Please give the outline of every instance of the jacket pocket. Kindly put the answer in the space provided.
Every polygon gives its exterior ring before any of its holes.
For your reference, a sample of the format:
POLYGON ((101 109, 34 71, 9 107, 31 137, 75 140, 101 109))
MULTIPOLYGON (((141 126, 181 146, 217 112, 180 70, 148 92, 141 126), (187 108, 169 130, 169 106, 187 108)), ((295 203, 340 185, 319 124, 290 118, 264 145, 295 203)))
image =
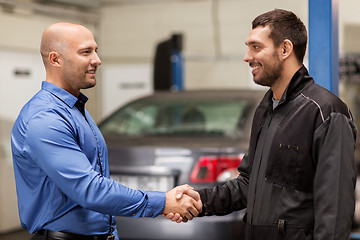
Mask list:
POLYGON ((286 234, 286 237, 282 239, 287 240, 314 240, 313 232, 311 229, 297 228, 289 228, 286 234))
POLYGON ((312 192, 313 186, 313 181, 314 171, 311 164, 308 163, 312 160, 304 158, 303 148, 299 145, 279 143, 270 153, 268 164, 266 172, 266 176, 267 180, 274 183, 282 186, 286 188, 292 188, 304 192, 312 192))
POLYGON ((312 235, 314 235, 312 230, 307 229, 303 229, 303 233, 306 240, 314 240, 314 236, 312 235))

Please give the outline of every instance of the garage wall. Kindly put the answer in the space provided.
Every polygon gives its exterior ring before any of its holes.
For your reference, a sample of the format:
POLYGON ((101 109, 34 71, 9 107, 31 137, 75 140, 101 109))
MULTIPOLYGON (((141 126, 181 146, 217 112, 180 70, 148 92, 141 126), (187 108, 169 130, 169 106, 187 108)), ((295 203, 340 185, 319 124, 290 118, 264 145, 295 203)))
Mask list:
POLYGON ((249 81, 248 66, 242 61, 246 49, 244 43, 251 29, 251 22, 255 16, 263 12, 279 7, 295 11, 307 25, 307 0, 295 1, 280 0, 259 2, 248 0, 224 0, 218 1, 204 0, 202 1, 148 1, 148 3, 119 5, 104 8, 102 21, 100 25, 102 53, 104 62, 147 62, 152 60, 156 43, 169 37, 175 32, 180 32, 184 34, 185 80, 185 84, 188 89, 201 88, 219 88, 248 87, 249 81))
MULTIPOLYGON (((12 67, 10 67, 8 63, 16 65, 19 62, 16 57, 12 59, 11 57, 17 55, 29 61, 27 64, 31 63, 29 58, 26 56, 36 56, 38 51, 38 47, 40 43, 40 37, 46 25, 51 21, 45 21, 41 18, 34 18, 30 15, 16 15, 4 13, 0 13, 0 28, 2 31, 0 42, 1 61, 0 68, 1 75, 0 84, 0 90, 3 97, 1 97, 0 120, 0 134, 1 138, 0 145, 0 167, 1 171, 0 192, 0 233, 12 230, 20 226, 18 215, 17 206, 16 194, 12 163, 10 143, 10 132, 15 119, 14 112, 18 112, 20 107, 17 101, 25 101, 25 97, 21 99, 24 95, 28 97, 33 88, 22 88, 23 82, 21 79, 18 86, 13 86, 14 80, 9 78, 12 67), (16 104, 14 99, 9 99, 9 94, 17 95, 16 104), (8 88, 10 83, 14 88, 8 88), (6 95, 8 99, 3 99, 6 95)), ((25 82, 25 84, 34 82, 30 80, 25 82)), ((38 65, 36 61, 32 63, 38 65)))
MULTIPOLYGON (((251 28, 251 21, 258 15, 266 11, 276 8, 282 8, 294 11, 308 26, 308 0, 292 1, 283 0, 265 1, 260 2, 248 0, 196 0, 190 1, 178 0, 158 1, 160 0, 138 1, 134 0, 118 5, 105 6, 102 10, 102 20, 99 26, 99 33, 103 65, 112 64, 112 66, 127 64, 137 65, 152 64, 156 43, 168 38, 174 33, 184 33, 184 80, 186 89, 219 88, 258 88, 253 83, 248 65, 242 61, 246 50, 244 42, 251 28)), ((351 43, 358 48, 355 40, 348 40, 352 37, 346 29, 360 27, 360 18, 356 11, 360 6, 360 2, 356 0, 347 0, 339 2, 339 45, 340 52, 350 52, 353 46, 344 43, 351 43)), ((125 101, 117 101, 121 96, 121 89, 112 88, 114 93, 114 109, 125 101)), ((110 78, 101 79, 105 84, 110 85, 112 81, 117 81, 115 75, 110 78)), ((99 112, 100 119, 104 117, 105 113, 99 112)), ((309 62, 305 59, 305 65, 309 62)), ((102 105, 101 109, 106 107, 102 105)))
POLYGON ((20 223, 18 215, 16 192, 12 161, 10 141, 10 132, 16 117, 21 108, 29 98, 35 94, 41 87, 41 81, 45 80, 45 73, 42 61, 39 52, 39 47, 42 33, 48 25, 59 21, 70 20, 35 15, 29 11, 24 11, 20 13, 9 13, 0 11, 0 27, 1 31, 0 46, 0 233, 8 232, 20 228, 20 223), (24 71, 30 73, 27 75, 15 75, 16 70, 24 71))
MULTIPOLYGON (((123 64, 152 64, 156 43, 169 38, 174 33, 184 33, 184 47, 183 51, 184 61, 184 79, 185 89, 224 88, 239 88, 254 87, 248 65, 242 61, 247 47, 244 43, 251 29, 251 22, 258 14, 281 7, 296 12, 307 25, 308 17, 308 7, 307 0, 293 1, 284 0, 264 1, 260 2, 249 0, 228 0, 214 1, 210 0, 180 1, 136 1, 126 4, 106 6, 102 10, 102 20, 99 26, 101 54, 104 67, 108 64, 121 66, 123 64)), ((113 88, 115 108, 124 101, 119 101, 122 90, 113 88)), ((116 82, 116 75, 111 78, 103 78, 101 84, 111 85, 112 81, 116 82)), ((100 108, 105 109, 106 104, 100 108)), ((104 117, 101 112, 99 117, 104 117)))
POLYGON ((359 45, 358 40, 360 36, 360 17, 358 11, 360 7, 360 1, 356 0, 347 0, 345 1, 339 1, 339 45, 340 53, 353 52, 360 52, 360 48, 359 45))
POLYGON ((42 80, 45 76, 40 56, 36 53, 18 51, 0 50, 0 78, 7 81, 0 81, 0 170, 0 230, 3 231, 19 226, 17 207, 17 203, 13 170, 10 140, 10 134, 13 123, 17 116, 20 109, 31 96, 38 90, 42 80), (28 74, 16 74, 17 71, 25 72, 28 74))

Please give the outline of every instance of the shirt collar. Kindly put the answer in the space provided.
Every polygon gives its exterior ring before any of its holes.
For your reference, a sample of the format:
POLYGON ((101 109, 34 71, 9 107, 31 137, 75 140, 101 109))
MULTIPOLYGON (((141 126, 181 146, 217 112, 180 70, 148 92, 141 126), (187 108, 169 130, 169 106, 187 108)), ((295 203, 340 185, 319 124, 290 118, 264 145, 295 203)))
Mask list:
POLYGON ((49 92, 54 95, 58 98, 60 99, 71 108, 73 108, 76 102, 79 100, 85 104, 86 103, 88 99, 85 95, 80 92, 80 94, 78 98, 77 98, 70 93, 63 89, 59 87, 52 83, 45 81, 43 81, 42 84, 42 89, 43 89, 49 92))

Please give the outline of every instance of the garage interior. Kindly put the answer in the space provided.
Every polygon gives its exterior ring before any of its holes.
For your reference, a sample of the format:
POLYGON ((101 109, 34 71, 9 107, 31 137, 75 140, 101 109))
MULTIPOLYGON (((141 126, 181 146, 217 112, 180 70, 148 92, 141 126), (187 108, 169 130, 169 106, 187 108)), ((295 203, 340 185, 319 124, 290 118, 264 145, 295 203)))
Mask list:
MULTIPOLYGON (((154 59, 156 44, 169 38, 174 34, 180 34, 184 37, 182 50, 184 89, 264 89, 253 83, 249 67, 243 60, 246 49, 244 42, 251 28, 251 20, 260 13, 277 8, 281 8, 293 11, 308 25, 308 0, 290 1, 286 0, 260 1, 242 0, 64 0, 0 0, 0 27, 2 31, 0 42, 0 197, 0 240, 6 240, 9 234, 15 233, 21 229, 18 213, 10 144, 10 130, 21 108, 40 88, 41 83, 45 78, 45 73, 39 52, 39 47, 42 33, 47 26, 55 22, 68 21, 83 24, 93 32, 99 47, 99 54, 102 62, 97 75, 97 87, 83 92, 89 97, 87 108, 95 120, 99 122, 120 106, 133 99, 152 93, 154 88, 153 83, 154 59)), ((360 46, 358 42, 360 35, 360 18, 358 12, 360 5, 358 0, 339 1, 339 44, 340 66, 339 96, 350 106, 358 128, 360 125, 360 46)))

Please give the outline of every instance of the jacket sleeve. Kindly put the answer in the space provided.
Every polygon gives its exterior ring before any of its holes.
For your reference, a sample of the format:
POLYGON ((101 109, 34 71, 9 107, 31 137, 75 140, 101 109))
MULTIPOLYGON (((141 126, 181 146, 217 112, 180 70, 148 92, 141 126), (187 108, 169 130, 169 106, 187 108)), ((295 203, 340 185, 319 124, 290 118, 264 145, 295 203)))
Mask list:
POLYGON ((248 168, 248 159, 245 155, 238 169, 240 173, 238 177, 225 183, 226 184, 216 186, 212 188, 207 188, 199 190, 198 191, 200 195, 203 206, 202 211, 198 216, 224 215, 232 213, 234 211, 240 210, 246 208, 247 196, 249 179, 248 168))
POLYGON ((316 167, 316 172, 314 186, 314 200, 315 222, 314 235, 316 240, 323 240, 321 239, 333 240, 348 239, 350 232, 353 218, 355 203, 355 196, 354 191, 355 187, 356 175, 354 156, 354 152, 356 139, 356 129, 352 121, 342 114, 338 113, 332 113, 317 129, 314 135, 313 150, 316 167))

